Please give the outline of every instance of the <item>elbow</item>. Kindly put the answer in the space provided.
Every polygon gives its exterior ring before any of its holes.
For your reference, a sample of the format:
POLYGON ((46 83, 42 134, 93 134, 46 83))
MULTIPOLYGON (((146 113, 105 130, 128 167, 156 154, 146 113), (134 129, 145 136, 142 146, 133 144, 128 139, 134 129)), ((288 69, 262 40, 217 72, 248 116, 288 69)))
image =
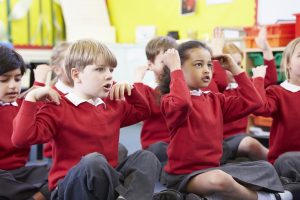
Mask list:
POLYGON ((13 132, 13 134, 11 138, 12 143, 15 147, 22 148, 27 147, 27 146, 24 141, 17 137, 16 136, 13 132))

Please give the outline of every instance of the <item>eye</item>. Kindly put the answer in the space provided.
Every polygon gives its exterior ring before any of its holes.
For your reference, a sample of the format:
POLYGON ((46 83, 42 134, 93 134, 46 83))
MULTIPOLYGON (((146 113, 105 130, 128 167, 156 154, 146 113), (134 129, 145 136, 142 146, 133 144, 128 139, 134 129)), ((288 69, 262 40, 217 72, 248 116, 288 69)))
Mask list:
POLYGON ((9 79, 1 79, 0 81, 1 83, 5 83, 8 82, 9 79))
POLYGON ((105 68, 104 67, 100 67, 95 69, 97 70, 95 71, 104 72, 105 70, 105 68))
POLYGON ((114 68, 110 68, 109 71, 112 73, 114 70, 114 68))
POLYGON ((208 68, 212 69, 213 68, 213 64, 211 63, 209 63, 207 64, 208 68))
POLYGON ((15 78, 16 83, 17 82, 20 82, 21 80, 21 78, 15 78))
POLYGON ((196 63, 194 66, 197 68, 201 68, 203 66, 202 63, 196 63))

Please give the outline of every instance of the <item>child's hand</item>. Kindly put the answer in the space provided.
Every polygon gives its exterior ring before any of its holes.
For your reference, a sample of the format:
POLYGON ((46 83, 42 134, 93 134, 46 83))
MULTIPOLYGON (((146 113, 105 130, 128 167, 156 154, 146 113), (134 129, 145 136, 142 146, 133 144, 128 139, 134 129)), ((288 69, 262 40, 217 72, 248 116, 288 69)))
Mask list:
POLYGON ((218 27, 213 30, 213 35, 211 43, 211 47, 214 55, 219 55, 223 53, 223 49, 225 42, 225 40, 223 32, 221 28, 218 27))
POLYGON ((129 96, 131 95, 131 91, 132 87, 130 84, 126 83, 116 83, 118 84, 114 84, 111 89, 110 94, 110 99, 113 100, 125 100, 125 93, 127 92, 128 97, 129 96))
POLYGON ((270 49, 269 44, 267 40, 267 31, 265 27, 262 27, 259 32, 257 37, 255 39, 256 44, 260 49, 265 50, 269 49, 269 47, 270 49))
POLYGON ((143 65, 138 67, 137 68, 135 72, 135 82, 142 82, 143 79, 147 71, 148 69, 149 71, 149 66, 147 65, 143 65))
POLYGON ((34 73, 35 81, 42 83, 46 83, 48 75, 52 70, 50 66, 45 64, 41 64, 36 67, 36 69, 34 69, 34 73))
POLYGON ((258 66, 254 68, 252 68, 253 75, 252 78, 256 78, 260 77, 264 78, 266 74, 266 68, 269 66, 265 65, 260 65, 262 66, 258 66))
POLYGON ((163 57, 162 62, 169 68, 171 72, 176 70, 181 69, 181 64, 179 55, 177 50, 175 49, 169 49, 164 53, 163 57))
POLYGON ((57 104, 61 103, 60 102, 60 97, 59 93, 50 87, 46 87, 48 86, 44 87, 39 87, 30 91, 27 95, 26 94, 25 100, 33 102, 40 101, 53 102, 57 104))
POLYGON ((227 54, 221 54, 223 55, 218 55, 213 57, 212 59, 214 60, 218 60, 224 69, 228 70, 229 71, 234 75, 237 75, 244 71, 239 67, 239 66, 234 60, 231 55, 227 54))

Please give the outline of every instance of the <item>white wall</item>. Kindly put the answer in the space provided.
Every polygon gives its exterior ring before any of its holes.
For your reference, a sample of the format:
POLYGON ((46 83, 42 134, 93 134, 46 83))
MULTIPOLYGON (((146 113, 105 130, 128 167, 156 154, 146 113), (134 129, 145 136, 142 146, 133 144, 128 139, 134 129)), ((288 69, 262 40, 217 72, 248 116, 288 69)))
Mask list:
POLYGON ((271 24, 275 23, 279 20, 295 20, 295 16, 293 16, 293 14, 298 13, 300 13, 300 0, 258 0, 258 23, 263 25, 266 24, 271 24))

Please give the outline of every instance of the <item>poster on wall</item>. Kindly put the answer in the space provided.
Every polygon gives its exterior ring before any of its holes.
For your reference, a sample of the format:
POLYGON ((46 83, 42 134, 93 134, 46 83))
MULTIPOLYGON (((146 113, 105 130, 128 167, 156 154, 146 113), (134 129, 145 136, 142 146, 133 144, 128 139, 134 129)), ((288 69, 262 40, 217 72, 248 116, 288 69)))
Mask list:
POLYGON ((195 13, 196 5, 196 0, 181 0, 181 15, 188 15, 193 14, 195 13))

